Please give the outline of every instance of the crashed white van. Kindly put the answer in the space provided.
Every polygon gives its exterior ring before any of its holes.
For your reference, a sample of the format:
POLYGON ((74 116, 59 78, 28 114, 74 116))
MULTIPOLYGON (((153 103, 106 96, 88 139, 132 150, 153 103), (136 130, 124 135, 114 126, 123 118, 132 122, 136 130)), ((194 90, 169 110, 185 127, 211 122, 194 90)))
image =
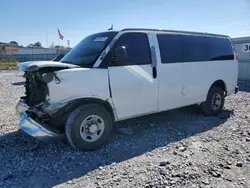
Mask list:
POLYGON ((25 94, 18 103, 16 109, 21 118, 19 127, 32 136, 42 140, 58 136, 65 135, 72 146, 81 150, 94 150, 105 144, 111 136, 113 126, 113 122, 135 117, 164 111, 195 104, 199 104, 205 115, 218 115, 223 107, 225 97, 237 92, 238 65, 237 54, 232 44, 230 37, 222 35, 181 31, 146 29, 125 29, 120 31, 110 31, 94 34, 85 38, 58 62, 49 61, 33 62, 23 62, 18 65, 20 71, 23 71, 26 79, 25 86, 25 94))

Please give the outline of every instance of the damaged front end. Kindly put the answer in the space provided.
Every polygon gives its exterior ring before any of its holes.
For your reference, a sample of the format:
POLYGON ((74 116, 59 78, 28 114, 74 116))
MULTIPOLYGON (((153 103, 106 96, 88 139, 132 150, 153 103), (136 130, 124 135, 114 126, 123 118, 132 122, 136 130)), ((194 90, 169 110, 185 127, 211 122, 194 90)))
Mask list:
POLYGON ((24 76, 26 80, 25 85, 25 96, 21 97, 21 98, 28 106, 33 107, 38 105, 45 101, 48 97, 49 93, 48 91, 47 84, 43 79, 43 74, 45 74, 41 71, 36 71, 32 72, 25 72, 24 76))
POLYGON ((59 84, 61 81, 57 76, 55 72, 60 70, 77 67, 78 66, 55 62, 26 62, 18 64, 19 71, 24 72, 24 77, 25 81, 24 85, 25 89, 25 95, 21 97, 16 106, 16 111, 20 116, 20 123, 19 128, 27 133, 32 136, 37 138, 37 139, 45 141, 53 137, 62 137, 62 132, 58 125, 51 123, 51 121, 60 124, 60 122, 57 122, 51 115, 48 111, 44 111, 44 107, 49 103, 49 94, 48 83, 52 81, 59 84))

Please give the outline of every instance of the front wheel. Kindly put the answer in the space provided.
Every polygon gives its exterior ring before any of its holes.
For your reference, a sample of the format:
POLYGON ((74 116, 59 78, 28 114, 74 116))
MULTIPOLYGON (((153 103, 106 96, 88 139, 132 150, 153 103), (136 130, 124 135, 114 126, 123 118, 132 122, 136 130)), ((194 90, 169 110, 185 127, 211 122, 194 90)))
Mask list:
POLYGON ((221 88, 215 86, 211 88, 208 94, 207 98, 205 102, 201 104, 201 108, 204 114, 210 116, 215 116, 220 114, 224 106, 225 97, 224 92, 221 88))
POLYGON ((87 104, 77 108, 70 114, 66 123, 66 129, 65 127, 66 136, 70 144, 74 147, 80 150, 85 151, 89 151, 98 149, 108 141, 111 135, 113 122, 109 112, 103 107, 99 105, 95 104, 87 104))

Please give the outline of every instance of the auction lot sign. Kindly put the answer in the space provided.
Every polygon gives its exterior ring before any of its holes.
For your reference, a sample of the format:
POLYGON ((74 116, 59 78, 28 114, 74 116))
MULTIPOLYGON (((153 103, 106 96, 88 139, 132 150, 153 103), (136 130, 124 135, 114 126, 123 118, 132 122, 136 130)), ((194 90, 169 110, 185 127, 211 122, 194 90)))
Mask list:
POLYGON ((250 43, 246 43, 242 45, 242 48, 243 52, 250 52, 250 43))

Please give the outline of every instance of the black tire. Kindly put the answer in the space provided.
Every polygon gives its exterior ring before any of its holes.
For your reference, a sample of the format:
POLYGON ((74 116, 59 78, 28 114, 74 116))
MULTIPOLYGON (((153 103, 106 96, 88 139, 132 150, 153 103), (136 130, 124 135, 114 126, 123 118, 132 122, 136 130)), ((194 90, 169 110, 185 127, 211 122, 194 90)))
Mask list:
POLYGON ((223 89, 222 89, 219 87, 217 87, 213 86, 209 91, 208 96, 207 94, 207 98, 205 102, 201 104, 201 109, 204 115, 211 116, 216 116, 220 114, 221 113, 224 106, 225 99, 225 95, 223 89), (220 96, 221 100, 221 102, 219 106, 218 104, 218 109, 214 110, 212 107, 213 102, 213 98, 216 94, 220 96))
POLYGON ((65 130, 66 136, 70 144, 75 148, 82 151, 92 151, 97 149, 101 147, 106 143, 107 143, 110 137, 112 132, 113 122, 109 112, 103 107, 99 105, 95 104, 87 104, 79 107, 74 110, 69 116, 67 120, 65 130), (105 126, 104 130, 100 138, 97 140, 93 142, 88 142, 84 140, 81 136, 80 131, 81 124, 84 120, 86 118, 91 115, 96 115, 102 118, 104 122, 105 126))

